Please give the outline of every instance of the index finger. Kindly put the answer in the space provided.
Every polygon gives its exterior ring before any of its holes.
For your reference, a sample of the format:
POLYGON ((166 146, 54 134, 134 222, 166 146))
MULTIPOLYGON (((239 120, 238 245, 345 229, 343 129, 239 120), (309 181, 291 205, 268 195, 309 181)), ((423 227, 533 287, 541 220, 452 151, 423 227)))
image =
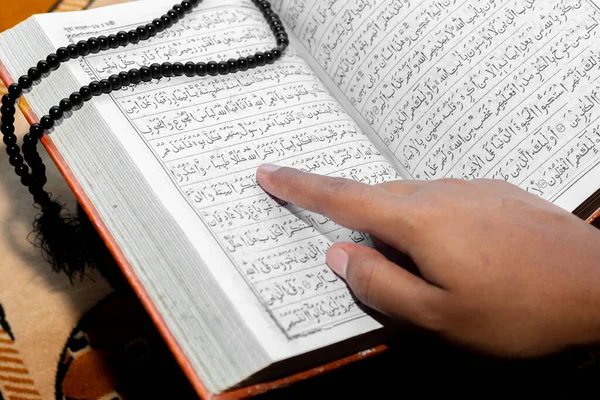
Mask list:
POLYGON ((350 229, 376 235, 381 238, 389 240, 390 244, 396 244, 398 236, 402 236, 402 226, 403 216, 408 211, 403 209, 401 200, 404 195, 393 193, 380 187, 368 185, 354 180, 303 172, 297 169, 277 166, 269 164, 260 167, 257 172, 257 181, 265 191, 282 200, 292 203, 301 208, 312 211, 327 217, 336 223, 350 229))

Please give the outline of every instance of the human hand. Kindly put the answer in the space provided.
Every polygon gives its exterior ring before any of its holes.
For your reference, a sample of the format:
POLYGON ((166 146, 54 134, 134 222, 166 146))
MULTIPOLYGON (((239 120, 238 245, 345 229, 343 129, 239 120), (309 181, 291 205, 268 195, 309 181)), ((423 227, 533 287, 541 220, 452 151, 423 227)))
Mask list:
POLYGON ((496 356, 525 357, 546 355, 573 347, 597 345, 600 341, 600 232, 567 211, 504 181, 482 180, 395 181, 372 186, 349 180, 305 173, 295 169, 265 165, 257 170, 257 179, 262 188, 275 197, 320 214, 347 228, 370 234, 380 250, 393 249, 411 260, 418 270, 412 274, 375 249, 352 243, 336 243, 328 249, 326 262, 347 284, 361 302, 387 316, 404 320, 462 345, 496 356))

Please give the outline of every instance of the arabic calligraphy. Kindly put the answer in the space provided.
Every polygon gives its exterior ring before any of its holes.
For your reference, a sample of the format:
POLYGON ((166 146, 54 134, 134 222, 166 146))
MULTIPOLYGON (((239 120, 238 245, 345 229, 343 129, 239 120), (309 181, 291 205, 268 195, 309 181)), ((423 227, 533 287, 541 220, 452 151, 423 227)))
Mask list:
POLYGON ((469 180, 483 178, 505 179, 549 200, 566 189, 570 182, 598 162, 593 124, 599 113, 600 54, 598 50, 600 9, 587 0, 518 0, 366 1, 344 3, 304 1, 303 12, 295 17, 295 32, 319 64, 390 149, 410 177, 425 180, 453 177, 469 180))
MULTIPOLYGON (((256 167, 268 162, 295 167, 308 172, 345 177, 372 184, 400 178, 399 174, 364 134, 355 122, 303 60, 290 50, 278 63, 236 74, 195 78, 172 77, 133 86, 112 94, 124 116, 168 173, 175 184, 261 302, 288 336, 304 335, 365 314, 356 305, 346 285, 324 264, 326 249, 335 241, 351 241, 373 246, 368 235, 343 228, 323 216, 274 200, 256 182, 256 167)), ((218 7, 191 14, 186 25, 179 30, 153 38, 142 46, 134 46, 86 57, 87 71, 95 79, 140 65, 188 58, 227 59, 257 51, 272 43, 272 35, 261 14, 251 4, 247 7, 218 7)))

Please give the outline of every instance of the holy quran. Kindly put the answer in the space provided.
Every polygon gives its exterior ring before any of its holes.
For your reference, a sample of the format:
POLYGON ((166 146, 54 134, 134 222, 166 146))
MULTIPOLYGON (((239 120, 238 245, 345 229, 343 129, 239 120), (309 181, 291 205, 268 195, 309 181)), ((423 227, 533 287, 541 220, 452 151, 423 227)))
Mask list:
MULTIPOLYGON (((358 304, 345 284, 325 264, 325 252, 332 243, 345 240, 372 246, 368 235, 343 228, 324 217, 272 199, 255 181, 256 167, 267 162, 374 184, 392 180, 430 180, 444 178, 507 180, 574 213, 600 188, 600 4, 590 0, 273 0, 272 5, 284 23, 292 42, 282 58, 272 65, 224 76, 170 77, 132 85, 87 103, 50 134, 50 140, 95 212, 142 291, 144 303, 153 307, 188 368, 209 393, 221 393, 266 379, 275 379, 368 349, 385 328, 376 315, 358 304)), ((91 81, 157 62, 228 60, 274 47, 268 24, 250 0, 206 0, 184 20, 144 42, 83 57, 64 64, 24 99, 38 118, 64 95, 91 81)), ((55 48, 90 37, 134 28, 171 7, 171 0, 146 0, 78 12, 36 15, 0 35, 0 61, 13 79, 55 48)))

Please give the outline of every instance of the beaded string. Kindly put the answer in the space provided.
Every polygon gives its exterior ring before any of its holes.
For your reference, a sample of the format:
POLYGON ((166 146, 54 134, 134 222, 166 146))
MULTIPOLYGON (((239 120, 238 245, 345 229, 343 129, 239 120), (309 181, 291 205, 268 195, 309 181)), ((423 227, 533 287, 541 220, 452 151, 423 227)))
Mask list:
POLYGON ((110 93, 129 85, 172 76, 213 76, 234 73, 273 63, 280 58, 289 44, 288 36, 279 17, 271 8, 268 0, 252 0, 268 22, 276 40, 276 46, 270 50, 245 57, 225 61, 157 63, 121 72, 106 79, 91 82, 50 108, 47 115, 42 116, 39 122, 31 125, 28 133, 23 136, 22 151, 18 145, 14 126, 15 104, 24 91, 32 88, 33 84, 48 76, 63 63, 76 58, 144 41, 171 27, 200 4, 203 0, 187 0, 173 6, 168 12, 151 22, 126 32, 122 31, 106 36, 93 37, 58 49, 39 62, 8 88, 8 93, 2 97, 1 116, 1 131, 10 163, 23 184, 33 196, 34 202, 41 208, 42 214, 35 219, 34 230, 37 234, 35 245, 42 248, 46 260, 52 264, 55 271, 65 271, 71 280, 75 274, 82 273, 86 264, 93 265, 93 259, 82 237, 80 227, 75 217, 61 214, 63 206, 52 198, 43 186, 47 183, 46 168, 37 150, 38 141, 68 112, 77 110, 94 97, 110 93))

